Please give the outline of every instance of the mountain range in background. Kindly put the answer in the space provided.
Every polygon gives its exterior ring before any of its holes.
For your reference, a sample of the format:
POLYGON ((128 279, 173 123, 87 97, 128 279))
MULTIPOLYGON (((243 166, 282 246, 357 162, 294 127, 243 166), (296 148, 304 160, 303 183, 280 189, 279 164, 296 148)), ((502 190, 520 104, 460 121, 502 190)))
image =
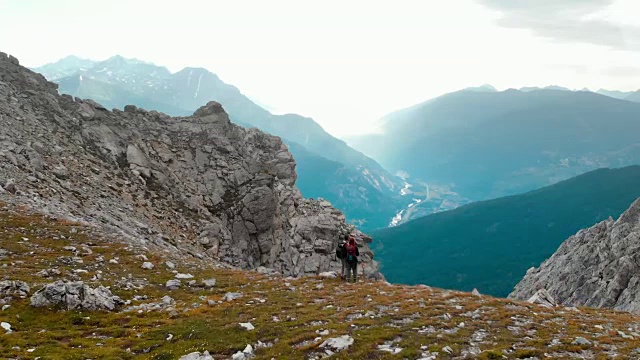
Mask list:
POLYGON ((225 83, 215 74, 203 68, 187 68, 172 74, 168 69, 138 60, 114 56, 104 61, 92 61, 70 56, 56 62, 33 69, 59 85, 59 92, 93 100, 108 108, 121 108, 130 104, 149 110, 156 110, 174 116, 187 116, 211 100, 221 103, 233 122, 248 127, 254 127, 282 138, 289 146, 298 164, 299 174, 298 185, 305 197, 322 197, 344 211, 348 219, 365 230, 387 226, 395 214, 413 200, 400 194, 400 190, 405 184, 403 180, 389 173, 375 161, 350 147, 343 141, 330 135, 312 119, 295 114, 275 115, 257 105, 233 86, 225 83))
POLYGON ((640 164, 640 141, 636 135, 640 132, 640 104, 585 91, 541 90, 522 91, 513 89, 497 92, 484 87, 485 91, 460 91, 444 95, 387 115, 383 120, 381 133, 351 138, 349 142, 353 147, 370 156, 391 171, 405 173, 416 183, 424 182, 430 186, 445 187, 461 198, 476 201, 521 193, 552 184, 589 171, 605 167, 618 167, 640 164))
POLYGON ((456 209, 423 217, 392 228, 377 230, 372 233, 376 245, 374 249, 386 278, 392 283, 427 284, 437 287, 470 291, 475 287, 485 294, 506 297, 530 267, 537 266, 551 255, 566 238, 583 228, 588 227, 611 216, 618 217, 640 194, 640 165, 616 169, 600 169, 528 193, 469 204, 456 209))
POLYGON ((385 116, 381 121, 383 133, 350 138, 348 144, 330 135, 312 119, 294 114, 274 115, 245 96, 235 87, 225 83, 214 73, 202 68, 187 68, 172 74, 168 69, 138 60, 115 56, 103 61, 93 61, 70 56, 57 62, 34 69, 59 85, 59 92, 94 100, 109 108, 121 108, 130 104, 176 116, 187 115, 210 100, 221 102, 234 122, 247 127, 255 127, 285 139, 298 164, 298 185, 304 196, 325 198, 344 211, 348 219, 366 231, 402 223, 429 214, 452 209, 470 202, 520 193, 548 185, 598 168, 626 166, 640 163, 640 146, 632 134, 640 129, 632 120, 640 116, 640 105, 629 100, 639 93, 601 90, 596 93, 585 90, 575 91, 556 85, 499 91, 490 85, 469 88, 441 96, 385 116))

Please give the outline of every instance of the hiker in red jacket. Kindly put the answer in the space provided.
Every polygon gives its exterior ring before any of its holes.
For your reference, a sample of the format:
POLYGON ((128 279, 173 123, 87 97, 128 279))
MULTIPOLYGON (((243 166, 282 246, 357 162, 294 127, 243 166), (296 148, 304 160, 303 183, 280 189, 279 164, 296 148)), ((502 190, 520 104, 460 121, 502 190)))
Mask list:
POLYGON ((357 280, 357 270, 359 251, 354 237, 350 235, 348 244, 345 246, 347 255, 346 257, 347 267, 347 276, 346 278, 347 282, 351 281, 352 275, 353 273, 353 282, 355 283, 357 280))

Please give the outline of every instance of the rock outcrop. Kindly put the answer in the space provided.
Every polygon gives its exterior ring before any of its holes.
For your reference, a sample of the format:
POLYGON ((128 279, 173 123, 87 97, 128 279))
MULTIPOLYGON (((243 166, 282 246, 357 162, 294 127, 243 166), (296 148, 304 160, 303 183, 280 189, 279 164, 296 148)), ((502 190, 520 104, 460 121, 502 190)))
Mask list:
POLYGON ((365 276, 377 278, 381 277, 365 236, 346 223, 344 215, 325 201, 303 199, 296 186, 295 162, 280 138, 268 135, 256 129, 246 129, 232 124, 220 104, 212 101, 188 117, 172 118, 164 114, 128 106, 123 110, 109 111, 95 102, 58 94, 55 84, 47 82, 42 76, 20 66, 15 59, 0 52, 0 184, 8 193, 0 196, 13 201, 22 201, 40 210, 93 225, 142 245, 209 259, 246 269, 257 269, 260 265, 291 276, 310 275, 341 268, 333 253, 340 237, 349 232, 356 232, 365 276))
POLYGON ((3 298, 10 298, 14 297, 25 298, 30 291, 30 287, 26 282, 22 281, 17 281, 5 280, 0 282, 0 303, 3 303, 3 298))
POLYGON ((92 288, 85 284, 81 281, 71 282, 56 281, 56 282, 48 284, 33 294, 31 298, 31 305, 35 307, 56 307, 68 310, 80 309, 93 311, 98 310, 107 310, 112 311, 124 303, 119 297, 112 294, 110 290, 102 286, 92 288))
POLYGON ((539 267, 530 269, 522 280, 509 296, 516 299, 528 299, 541 289, 546 289, 552 298, 562 305, 577 306, 604 307, 640 313, 640 198, 616 220, 610 219, 601 222, 588 229, 583 229, 565 241, 554 254, 539 267))

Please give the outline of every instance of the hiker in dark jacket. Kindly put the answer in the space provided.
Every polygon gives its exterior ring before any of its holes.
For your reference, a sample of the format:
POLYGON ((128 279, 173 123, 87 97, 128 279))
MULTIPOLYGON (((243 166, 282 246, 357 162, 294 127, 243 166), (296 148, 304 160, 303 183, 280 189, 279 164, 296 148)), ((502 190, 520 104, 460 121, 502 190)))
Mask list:
POLYGON ((346 245, 348 244, 349 234, 344 235, 344 240, 341 240, 336 250, 336 257, 341 260, 341 279, 344 280, 346 279, 346 273, 348 265, 347 262, 347 258, 346 245))
POLYGON ((357 281, 357 270, 359 251, 354 237, 350 235, 348 244, 345 246, 347 255, 346 257, 347 267, 347 276, 346 280, 349 282, 352 278, 354 283, 357 281))

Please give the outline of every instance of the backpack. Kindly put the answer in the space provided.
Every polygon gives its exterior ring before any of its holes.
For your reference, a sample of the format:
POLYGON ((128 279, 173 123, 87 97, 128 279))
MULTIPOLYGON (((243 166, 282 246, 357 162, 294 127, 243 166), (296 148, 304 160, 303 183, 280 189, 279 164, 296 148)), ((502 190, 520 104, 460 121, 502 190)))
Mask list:
POLYGON ((347 259, 346 257, 347 263, 352 264, 357 263, 357 254, 356 256, 357 249, 357 245, 353 245, 355 246, 348 246, 346 247, 347 255, 347 259))
POLYGON ((345 243, 339 243, 336 249, 336 257, 339 259, 343 259, 347 256, 347 252, 345 247, 345 243))

